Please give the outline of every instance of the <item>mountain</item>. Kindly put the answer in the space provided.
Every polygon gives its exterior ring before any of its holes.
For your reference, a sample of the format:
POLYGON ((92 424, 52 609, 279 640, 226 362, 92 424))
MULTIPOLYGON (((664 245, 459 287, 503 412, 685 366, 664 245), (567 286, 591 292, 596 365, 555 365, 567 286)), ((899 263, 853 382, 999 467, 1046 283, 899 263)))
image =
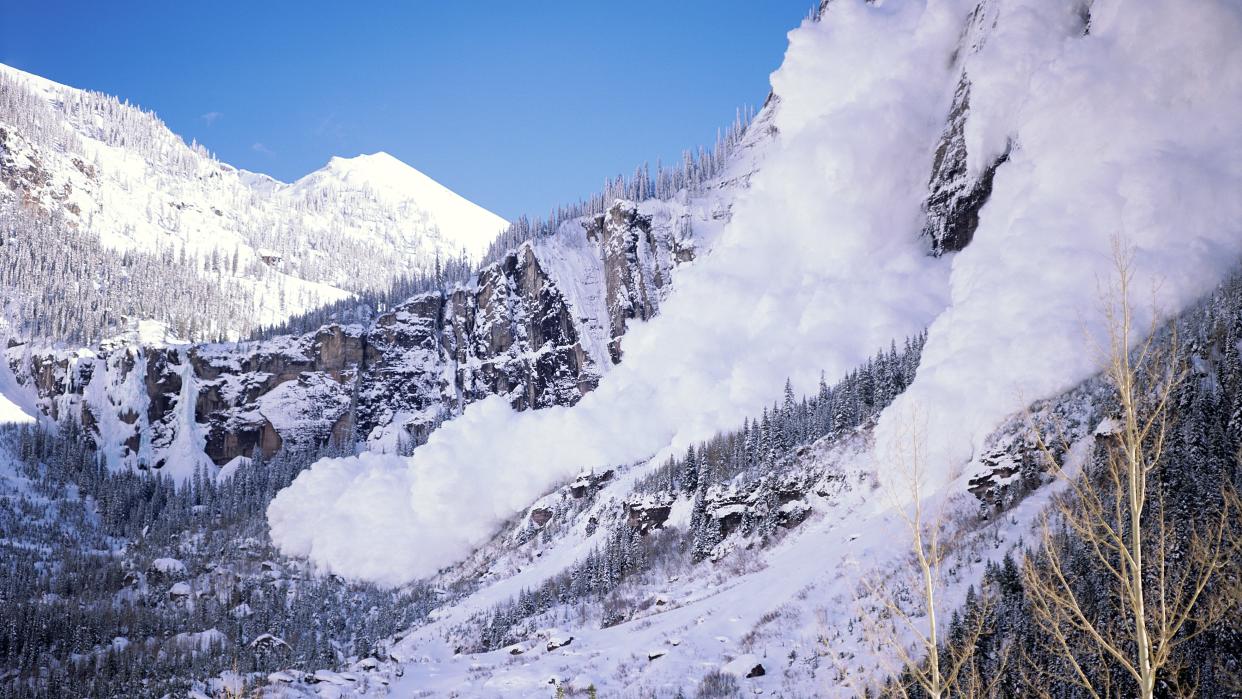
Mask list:
POLYGON ((397 249, 403 246, 417 247, 420 243, 417 237, 430 235, 443 241, 441 253, 447 258, 456 253, 452 246, 465 250, 472 259, 480 259, 496 235, 508 226, 508 222, 465 199, 386 152, 348 158, 333 157, 325 167, 307 175, 288 186, 288 196, 293 201, 330 200, 338 197, 355 195, 361 200, 387 209, 407 230, 408 239, 392 242, 397 249))
POLYGON ((215 309, 221 316, 207 334, 202 327, 194 338, 241 335, 361 291, 387 290, 400 277, 433 273, 437 257, 447 263, 464 253, 477 261, 508 222, 460 197, 413 168, 384 153, 331 160, 326 166, 290 184, 221 163, 197 143, 186 144, 153 114, 103 94, 66 87, 6 66, 0 66, 0 193, 0 198, 28 214, 54 218, 62 227, 94 237, 108 252, 166 258, 160 272, 169 277, 197 276, 237 297, 233 306, 215 309))
MULTIPOLYGON (((32 417, 81 424, 85 437, 110 470, 138 469, 186 481, 200 469, 211 477, 259 454, 269 459, 283 447, 315 449, 356 439, 372 450, 405 452, 423 443, 434 429, 475 402, 497 395, 516 410, 575 404, 622 356, 622 339, 630 326, 654 316, 673 285, 675 268, 688 264, 728 219, 733 200, 743 191, 771 134, 759 127, 744 131, 739 121, 709 155, 687 156, 684 170, 662 172, 617 182, 587 202, 565 208, 560 221, 519 222, 505 232, 509 248, 493 244, 494 231, 507 224, 385 153, 338 159, 292 184, 214 164, 212 174, 248 190, 246 216, 261 216, 264 206, 303 216, 304 227, 287 231, 295 240, 301 230, 342 232, 392 253, 348 253, 339 267, 378 263, 400 272, 401 250, 421 261, 429 245, 438 255, 465 248, 472 259, 497 258, 483 265, 458 265, 438 279, 431 273, 381 294, 362 294, 293 318, 291 332, 246 342, 186 342, 187 332, 169 332, 170 322, 132 319, 125 330, 92 343, 62 330, 58 339, 30 331, 28 318, 69 301, 55 284, 35 295, 20 288, 23 278, 48 274, 38 269, 15 277, 18 328, 8 333, 5 361, 13 377, 4 391, 32 417), (411 286, 418 290, 406 299, 392 294, 411 286), (616 198, 647 195, 641 203, 616 198)), ((253 250, 265 260, 247 291, 258 304, 271 304, 271 285, 287 290, 294 254, 263 246, 253 250)), ((249 308, 249 298, 218 298, 195 286, 183 294, 195 303, 191 324, 214 315, 226 327, 249 308)), ((18 217, 29 251, 0 247, 15 258, 45 255, 62 241, 40 224, 18 217)), ((214 187, 156 174, 141 183, 162 198, 198 186, 197 196, 211 197, 214 187)), ((128 262, 112 284, 120 296, 156 297, 155 312, 181 300, 159 298, 164 290, 132 289, 121 283, 135 276, 128 262)), ((32 77, 21 79, 48 92, 126 109, 105 96, 86 96, 32 77)), ((10 171, 18 182, 48 180, 31 174, 37 159, 10 171)), ((208 263, 208 280, 231 277, 228 261, 208 263)), ((45 102, 12 88, 26 110, 42 110, 45 102)), ((51 195, 30 202, 82 214, 51 195)), ((98 249, 96 258, 112 262, 114 252, 98 249)), ((151 277, 159 284, 167 270, 157 265, 151 277)), ((29 199, 45 189, 16 189, 29 199)), ((167 130, 154 132, 180 144, 167 130)), ((177 236, 161 229, 151 235, 177 236)))
POLYGON ((687 236, 691 223, 702 237, 713 228, 712 209, 731 188, 686 203, 649 201, 640 204, 618 201, 605 214, 566 223, 557 235, 528 242, 480 270, 470 284, 419 294, 363 324, 330 324, 300 335, 284 335, 253 342, 191 344, 126 337, 88 348, 65 349, 11 339, 4 356, 15 379, 7 392, 48 420, 77 422, 110 469, 149 469, 185 481, 195 470, 174 468, 178 461, 204 464, 210 476, 239 458, 272 457, 283 445, 313 447, 356 439, 376 450, 405 451, 423 443, 437 426, 483 398, 499 395, 516 410, 576 404, 622 356, 622 340, 628 326, 654 315, 671 287, 676 266, 693 261, 697 240, 687 236))
MULTIPOLYGON (((1136 621, 1114 574, 1132 544, 1101 544, 1070 523, 1095 506, 1097 532, 1146 523, 1144 598, 1207 599, 1176 639, 1152 695, 1233 696, 1241 660, 1236 589, 1242 437, 1242 143, 1242 16, 1229 0, 1122 2, 1103 0, 826 0, 795 30, 764 109, 743 130, 672 170, 640 171, 542 221, 516 220, 468 274, 436 279, 383 308, 304 315, 288 332, 245 342, 190 342, 138 331, 87 344, 10 339, 4 358, 13 378, 0 387, 39 424, 0 429, 0 617, 15 621, 0 642, 0 685, 13 694, 232 696, 875 696, 954 664, 963 685, 941 696, 1142 695, 1121 651, 1100 652, 1083 625, 1125 635, 1136 621), (1108 489, 1128 448, 1157 454, 1132 487, 1108 489), (1070 617, 1049 612, 1047 580, 1076 601, 1070 617), (1199 560, 1205 582, 1160 590, 1161 580, 1189 581, 1199 560), (1155 437, 1142 438, 1137 415, 1155 417, 1155 437), (1137 490, 1149 494, 1145 512, 1131 509, 1137 490)), ((355 182, 398 167, 383 155, 332 163, 313 180, 346 195, 342 217, 370 221, 401 198, 355 182)), ((238 175, 253 189, 284 187, 253 175, 238 175)))

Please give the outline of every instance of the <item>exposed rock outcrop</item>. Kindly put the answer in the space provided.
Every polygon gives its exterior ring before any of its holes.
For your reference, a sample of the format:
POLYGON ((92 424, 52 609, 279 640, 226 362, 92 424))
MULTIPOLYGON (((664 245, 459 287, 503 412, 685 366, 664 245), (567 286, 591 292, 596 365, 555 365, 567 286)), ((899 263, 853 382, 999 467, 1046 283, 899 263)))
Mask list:
POLYGON ((33 390, 47 418, 78 420, 113 467, 161 468, 185 426, 197 432, 188 436, 217 466, 257 452, 270 457, 287 444, 318 445, 360 439, 390 450, 417 447, 446 418, 460 413, 469 403, 498 394, 517 410, 572 404, 597 385, 608 364, 620 360, 620 339, 632 319, 644 320, 656 313, 674 264, 694 257, 688 238, 670 222, 660 226, 636 204, 619 201, 606 213, 565 231, 583 239, 528 242, 479 272, 471 285, 416 296, 378 316, 368 327, 327 325, 312 333, 255 342, 152 347, 118 340, 91 350, 40 349, 18 344, 8 347, 6 358, 20 381, 33 390), (582 252, 578 268, 550 273, 543 257, 555 258, 565 245, 582 252), (584 296, 605 300, 601 308, 585 308, 584 296), (190 401, 182 406, 185 380, 192 381, 190 401), (586 347, 609 347, 592 354, 586 347))
POLYGON ((936 149, 929 184, 929 193, 924 205, 927 215, 923 233, 930 243, 932 254, 936 255, 963 250, 971 241, 979 224, 979 213, 990 197, 996 171, 1008 158, 1008 149, 989 163, 978 173, 972 176, 968 169, 964 129, 969 110, 970 84, 964 72, 957 88, 947 124, 936 149))
MULTIPOLYGON (((659 293, 668 283, 667 272, 659 263, 658 244, 652 232, 652 218, 640 213, 637 205, 629 202, 618 202, 605 213, 597 216, 588 225, 586 231, 588 239, 599 244, 602 252, 605 276, 606 302, 610 318, 610 336, 608 345, 611 361, 618 363, 621 357, 621 338, 626 332, 628 321, 633 319, 646 320, 657 313, 659 293)), ((693 250, 677 245, 677 239, 673 238, 672 254, 675 261, 680 262, 693 259, 693 250)))

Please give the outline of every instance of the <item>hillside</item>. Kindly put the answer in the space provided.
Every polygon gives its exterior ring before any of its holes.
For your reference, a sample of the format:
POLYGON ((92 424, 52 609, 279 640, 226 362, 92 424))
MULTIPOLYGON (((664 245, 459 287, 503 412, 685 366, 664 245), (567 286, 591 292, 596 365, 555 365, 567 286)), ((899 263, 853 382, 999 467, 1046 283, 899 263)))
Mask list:
MULTIPOLYGON (((187 144, 153 114, 108 95, 67 87, 0 64, 0 200, 31 217, 100 244, 95 256, 136 256, 158 258, 154 274, 168 284, 183 276, 198 276, 230 301, 198 312, 212 322, 190 333, 184 320, 176 330, 187 340, 247 336, 252 331, 359 292, 385 290, 401 277, 433 273, 437 257, 447 263, 463 254, 477 261, 508 222, 457 195, 420 172, 385 153, 335 159, 291 184, 222 164, 198 143, 187 144)), ((23 307, 15 313, 28 321, 46 309, 23 307)), ((81 339, 94 342, 107 336, 106 326, 81 339)), ((106 262, 80 265, 92 270, 106 262)))
MULTIPOLYGON (((232 304, 290 322, 242 341, 222 312, 229 342, 177 336, 152 319, 101 339, 22 335, 30 320, 12 309, 0 394, 30 420, 0 430, 0 616, 17 620, 0 642, 0 689, 18 696, 507 697, 958 697, 1237 696, 1242 667, 1242 569, 1242 132, 1242 11, 1230 0, 826 0, 794 30, 764 108, 679 165, 610 180, 599 193, 488 235, 500 222, 384 153, 339 160, 291 185, 227 168, 169 135, 123 146, 161 169, 111 183, 65 153, 120 148, 115 134, 86 139, 74 114, 105 111, 115 123, 158 123, 101 96, 44 99, 74 92, 0 72, 14 130, 0 132, 22 224, 49 241, 107 219, 114 199, 142 190, 158 215, 101 227, 100 251, 164 239, 181 251, 207 223, 245 255, 272 254, 247 268, 206 262, 214 286, 169 289, 198 305, 232 304), (1135 640, 1101 651, 1095 637, 1148 632, 1132 607, 1147 607, 1164 665, 1141 673, 1127 665, 1135 640), (464 246, 471 258, 429 275, 401 278, 397 258, 423 265, 464 246), (354 288, 347 281, 383 250, 387 289, 354 288), (941 693, 914 686, 944 665, 961 684, 941 693), (1055 571, 1066 613, 1054 615, 1045 583, 1055 571), (1151 539, 1115 537, 1148 526, 1151 539)), ((196 275, 211 246, 189 252, 196 275)))

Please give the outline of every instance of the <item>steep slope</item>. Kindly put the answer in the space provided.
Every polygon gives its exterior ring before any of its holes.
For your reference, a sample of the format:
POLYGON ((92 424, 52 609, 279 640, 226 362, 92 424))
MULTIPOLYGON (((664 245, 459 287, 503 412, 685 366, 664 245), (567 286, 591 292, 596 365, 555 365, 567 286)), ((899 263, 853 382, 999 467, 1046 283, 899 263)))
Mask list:
POLYGON ((888 446, 912 412, 930 415, 928 493, 952 486, 979 452, 982 437, 1023 402, 1070 386, 1096 370, 1094 360, 1076 340, 1082 327, 1099 334, 1104 315, 1089 301, 1111 270, 1110 242, 1119 233, 1139 249, 1134 270, 1141 285, 1163 276, 1161 303, 1175 310, 1209 289, 1242 255, 1241 204, 1231 193, 1242 183, 1242 143, 1227 126, 1242 107, 1234 59, 1227 78, 1215 78, 1222 57, 1237 58, 1240 19, 1226 3, 1202 3, 1191 12, 1166 1, 1132 6, 1097 1, 1088 14, 1077 0, 944 0, 937 2, 829 3, 821 20, 794 31, 783 68, 773 75, 777 142, 709 254, 686 272, 656 318, 626 338, 626 361, 575 407, 516 414, 497 401, 482 402, 440 430, 412 456, 323 461, 274 500, 271 516, 276 543, 344 574, 377 574, 387 581, 418 578, 465 556, 529 501, 583 470, 664 458, 752 414, 775 397, 786 375, 801 389, 810 388, 822 367, 833 381, 889 341, 931 327, 924 365, 907 394, 880 419, 879 481, 888 484, 888 446), (353 528, 354 492, 383 477, 391 487, 368 495, 371 511, 389 515, 353 528), (475 492, 474 483, 504 477, 465 506, 430 507, 445 492, 475 492), (455 550, 426 542, 426 528, 450 528, 463 540, 455 550), (376 525, 400 541, 398 557, 368 545, 376 525), (926 239, 929 217, 948 217, 957 238, 926 239), (945 188, 964 193, 954 207, 937 205, 945 188), (945 142, 964 166, 945 167, 945 142), (1178 186, 1160 186, 1168 172, 1179 172, 1178 186), (928 256, 966 243, 956 256, 928 256), (302 487, 334 496, 309 498, 302 487))
POLYGON ((184 273, 186 259, 192 271, 244 292, 251 306, 230 316, 227 334, 238 336, 358 291, 386 289, 397 277, 432 271, 435 258, 454 259, 463 251, 477 259, 508 223, 385 153, 334 160, 291 185, 220 163, 198 144, 187 145, 152 114, 102 94, 69 88, 6 66, 0 70, 0 201, 56 219, 72 229, 96 237, 106 249, 174 258, 181 263, 168 274, 184 273))
POLYGON ((28 412, 56 422, 67 419, 79 422, 112 469, 150 469, 184 481, 200 462, 210 473, 240 457, 272 456, 284 446, 317 447, 330 441, 343 445, 359 440, 367 449, 401 453, 423 443, 435 428, 474 402, 496 395, 516 410, 574 404, 622 357, 622 338, 631 324, 654 316, 672 285, 676 266, 693 261, 696 247, 713 234, 737 184, 682 203, 650 200, 639 204, 617 201, 605 215, 567 222, 557 235, 527 242, 479 272, 470 283, 413 297, 366 324, 328 325, 307 334, 253 342, 190 344, 156 337, 153 331, 119 337, 94 347, 68 350, 13 339, 6 350, 6 369, 14 379, 11 394, 25 403, 28 412))
MULTIPOLYGON (((333 215, 350 217, 358 227, 366 221, 383 221, 384 216, 395 217, 405 238, 387 241, 399 252, 404 248, 416 250, 423 242, 420 237, 430 237, 435 243, 438 253, 445 257, 455 254, 454 247, 465 250, 472 259, 479 259, 495 236, 508 225, 507 221, 476 205, 389 154, 379 152, 350 158, 333 157, 325 167, 301 178, 282 191, 291 203, 317 200, 331 201, 358 195, 344 211, 332 211, 333 215)), ((393 231, 376 226, 375 235, 391 235, 393 231)))
MULTIPOLYGON (((893 649, 868 638, 862 618, 879 603, 863 580, 907 581, 909 498, 944 515, 936 529, 949 545, 940 617, 947 620, 982 580, 1023 554, 1051 498, 1061 492, 1034 435, 1058 433, 1057 455, 1073 473, 1103 456, 1115 405, 1089 341, 1110 329, 1097 292, 1112 277, 1113 250, 1131 248, 1137 340, 1152 324, 1174 317, 1188 379, 1180 391, 1166 484, 1181 514, 1204 503, 1199 495, 1242 473, 1234 456, 1242 444, 1242 284, 1222 281, 1242 259, 1242 140, 1233 124, 1242 109, 1242 15, 1231 1, 1122 0, 832 0, 798 29, 744 153, 710 188, 657 200, 623 201, 532 233, 465 282, 412 297, 369 322, 249 343, 114 342, 76 351, 13 343, 6 353, 22 396, 48 419, 78 422, 114 471, 97 474, 108 505, 122 483, 140 485, 177 504, 147 539, 146 520, 118 518, 150 554, 175 545, 194 554, 194 585, 208 584, 218 558, 243 558, 256 584, 231 583, 213 596, 256 593, 276 615, 236 631, 241 674, 218 657, 201 691, 242 693, 242 680, 272 696, 385 695, 534 696, 595 690, 602 696, 701 695, 850 696, 891 671, 893 649), (270 639, 287 585, 312 587, 317 574, 341 595, 342 578, 358 580, 376 605, 360 633, 392 632, 374 619, 411 597, 411 628, 382 639, 357 636, 291 602, 320 640, 309 657, 270 639), (211 552, 196 540, 243 503, 250 528, 265 506, 271 542, 256 534, 262 554, 211 552), (191 485, 176 492, 164 479, 142 479, 131 467, 169 473, 191 485), (306 464, 325 442, 340 447, 302 472, 306 464), (910 448, 925 456, 921 473, 904 460, 910 448), (199 464, 225 478, 194 478, 199 464), (1156 302, 1141 292, 1162 281, 1156 302)), ((392 165, 378 156, 334 165, 318 180, 359 194, 363 221, 372 217, 364 174, 392 165)), ((1031 638, 1017 602, 997 637, 1031 638)), ((1237 662, 1236 630, 1227 629, 1215 657, 1237 662)), ((159 604, 186 604, 193 589, 167 589, 159 604)), ((64 477, 96 476, 71 459, 64 477)))

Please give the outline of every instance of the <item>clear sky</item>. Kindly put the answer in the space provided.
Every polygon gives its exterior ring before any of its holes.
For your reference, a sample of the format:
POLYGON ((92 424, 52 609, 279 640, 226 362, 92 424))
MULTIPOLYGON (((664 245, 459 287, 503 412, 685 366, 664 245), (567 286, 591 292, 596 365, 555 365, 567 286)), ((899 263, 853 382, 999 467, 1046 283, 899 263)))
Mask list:
POLYGON ((556 204, 595 191, 606 177, 658 158, 674 162, 684 148, 709 144, 742 104, 760 106, 768 91, 768 75, 780 65, 788 32, 806 15, 812 0, 604 0, 548 1, 455 0, 408 2, 113 2, 40 0, 0 0, 0 62, 67 84, 107 92, 157 112, 177 134, 199 140, 226 162, 290 181, 324 165, 330 156, 387 151, 474 201, 506 217, 543 213, 556 204))

